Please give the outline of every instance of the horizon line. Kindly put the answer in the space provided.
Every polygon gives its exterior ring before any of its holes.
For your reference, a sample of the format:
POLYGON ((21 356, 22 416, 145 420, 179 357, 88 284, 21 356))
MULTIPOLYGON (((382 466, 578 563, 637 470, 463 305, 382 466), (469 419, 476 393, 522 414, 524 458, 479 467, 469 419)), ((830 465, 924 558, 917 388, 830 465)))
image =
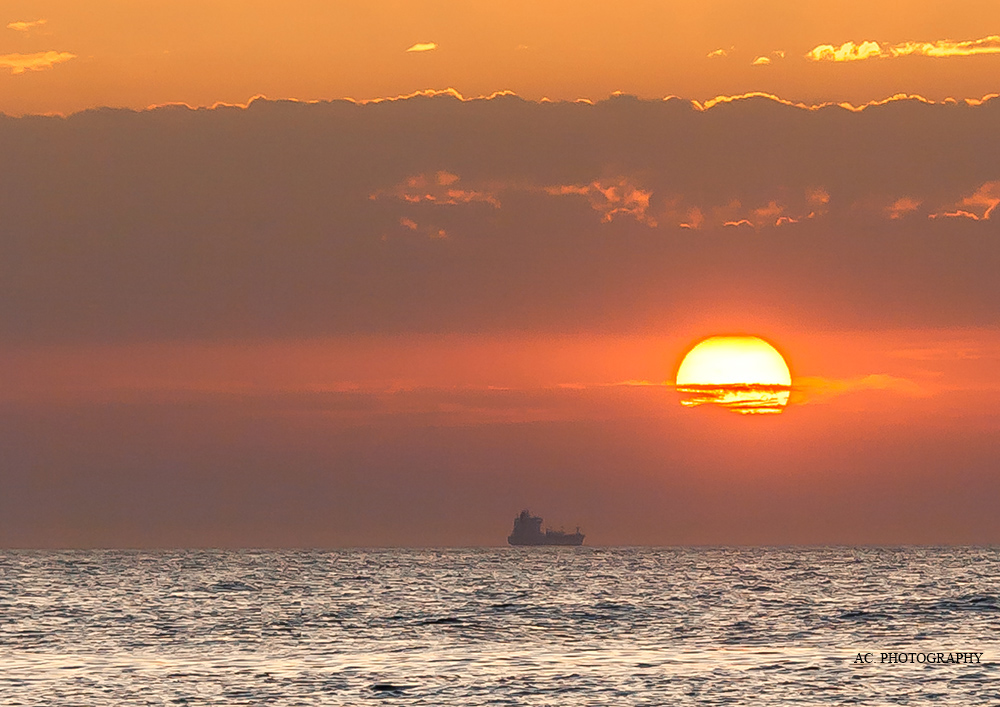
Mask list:
POLYGON ((982 543, 923 543, 919 542, 887 543, 825 543, 821 542, 783 543, 727 543, 647 544, 590 544, 575 546, 511 546, 507 543, 468 545, 371 545, 317 546, 303 545, 285 546, 221 545, 191 546, 152 545, 148 546, 71 546, 0 547, 0 553, 11 552, 23 553, 44 552, 239 552, 316 552, 400 550, 421 551, 503 549, 515 552, 532 552, 540 549, 544 552, 576 551, 580 548, 590 549, 820 549, 977 548, 999 549, 1000 545, 999 541, 982 543))

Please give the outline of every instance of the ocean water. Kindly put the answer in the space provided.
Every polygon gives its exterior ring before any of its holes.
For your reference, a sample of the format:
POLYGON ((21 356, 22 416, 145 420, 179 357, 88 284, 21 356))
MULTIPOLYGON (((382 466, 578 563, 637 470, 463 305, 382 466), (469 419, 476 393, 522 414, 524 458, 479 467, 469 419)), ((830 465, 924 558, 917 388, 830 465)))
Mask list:
POLYGON ((371 703, 417 705, 653 705, 1000 704, 1000 549, 611 549, 583 547, 433 550, 92 552, 0 551, 0 705, 357 705, 371 703), (881 662, 883 653, 943 656, 974 652, 982 655, 961 663, 881 662))

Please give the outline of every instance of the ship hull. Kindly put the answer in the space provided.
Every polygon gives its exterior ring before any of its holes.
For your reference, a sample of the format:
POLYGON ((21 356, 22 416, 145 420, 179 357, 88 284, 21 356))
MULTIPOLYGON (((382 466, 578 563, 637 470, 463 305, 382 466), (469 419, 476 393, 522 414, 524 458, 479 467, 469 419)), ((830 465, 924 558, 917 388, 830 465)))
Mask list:
POLYGON ((574 534, 561 537, 547 537, 527 539, 523 538, 508 538, 508 543, 512 546, 581 546, 585 537, 581 534, 574 534))

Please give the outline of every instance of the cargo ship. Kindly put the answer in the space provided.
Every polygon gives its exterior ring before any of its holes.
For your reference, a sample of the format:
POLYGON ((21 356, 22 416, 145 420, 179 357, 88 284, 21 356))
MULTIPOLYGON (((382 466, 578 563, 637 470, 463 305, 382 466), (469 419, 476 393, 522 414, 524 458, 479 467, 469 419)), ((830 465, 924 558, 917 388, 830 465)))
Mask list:
POLYGON ((508 536, 508 543, 513 546, 579 546, 583 544, 584 537, 578 526, 575 533, 567 533, 563 531, 547 529, 543 532, 541 527, 543 519, 537 516, 532 516, 528 510, 523 510, 514 520, 513 532, 508 536))

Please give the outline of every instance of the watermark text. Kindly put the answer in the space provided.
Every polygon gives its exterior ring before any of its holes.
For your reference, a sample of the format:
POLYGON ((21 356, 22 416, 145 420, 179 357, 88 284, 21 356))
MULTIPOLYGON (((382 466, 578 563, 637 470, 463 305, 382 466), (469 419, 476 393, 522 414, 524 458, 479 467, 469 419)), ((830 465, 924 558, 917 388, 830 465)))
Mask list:
POLYGON ((982 662, 983 652, 914 652, 893 651, 875 653, 871 652, 857 653, 852 663, 857 664, 905 664, 909 663, 930 664, 978 664, 982 662))

